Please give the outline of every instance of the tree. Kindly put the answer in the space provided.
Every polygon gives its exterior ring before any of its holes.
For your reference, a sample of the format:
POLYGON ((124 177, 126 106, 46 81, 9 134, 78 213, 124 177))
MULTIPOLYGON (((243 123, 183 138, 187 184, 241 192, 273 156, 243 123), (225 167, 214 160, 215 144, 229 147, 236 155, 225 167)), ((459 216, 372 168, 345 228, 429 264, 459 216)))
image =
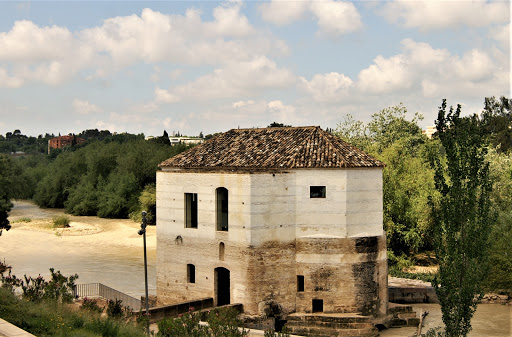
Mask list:
POLYGON ((8 216, 9 211, 12 209, 13 205, 11 201, 15 193, 14 189, 16 185, 15 178, 16 174, 14 164, 12 160, 7 156, 0 154, 0 221, 0 236, 4 228, 8 231, 11 227, 9 223, 8 216))
POLYGON ((490 196, 492 185, 489 176, 489 163, 484 160, 487 152, 484 142, 484 136, 479 127, 477 115, 460 118, 461 109, 460 105, 446 113, 446 100, 443 100, 436 122, 437 134, 445 154, 444 158, 435 155, 431 156, 431 164, 435 172, 435 186, 440 195, 438 202, 431 201, 436 256, 439 262, 439 269, 433 284, 440 301, 443 321, 446 327, 445 329, 447 337, 466 336, 471 329, 470 321, 483 294, 482 283, 488 270, 487 251, 489 234, 493 220, 490 207, 490 196))
POLYGON ((291 127, 291 125, 286 125, 282 123, 274 122, 273 122, 267 127, 291 127))
POLYGON ((508 99, 503 96, 499 99, 494 98, 496 97, 485 98, 484 107, 481 117, 481 126, 485 131, 493 147, 498 147, 498 152, 506 152, 512 148, 512 99, 508 99))

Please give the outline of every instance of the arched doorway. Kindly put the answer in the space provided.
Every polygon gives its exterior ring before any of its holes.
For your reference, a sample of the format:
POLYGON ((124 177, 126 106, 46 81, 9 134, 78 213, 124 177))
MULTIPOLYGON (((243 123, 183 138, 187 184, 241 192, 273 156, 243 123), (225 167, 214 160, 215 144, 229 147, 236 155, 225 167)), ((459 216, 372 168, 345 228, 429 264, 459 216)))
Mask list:
POLYGON ((215 269, 215 297, 216 305, 219 306, 223 305, 230 304, 230 272, 227 268, 219 267, 215 269))

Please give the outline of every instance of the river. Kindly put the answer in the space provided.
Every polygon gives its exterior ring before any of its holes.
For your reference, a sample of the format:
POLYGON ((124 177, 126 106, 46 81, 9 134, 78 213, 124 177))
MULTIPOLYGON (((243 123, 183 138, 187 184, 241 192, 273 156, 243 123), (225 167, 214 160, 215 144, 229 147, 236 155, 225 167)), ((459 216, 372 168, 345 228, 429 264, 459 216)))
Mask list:
MULTIPOLYGON (((144 294, 144 277, 143 238, 137 234, 140 225, 129 220, 109 219, 103 219, 95 217, 77 217, 71 216, 71 229, 78 227, 94 228, 97 233, 86 235, 58 235, 51 231, 34 230, 34 223, 51 218, 56 215, 63 214, 63 210, 42 210, 30 202, 22 201, 17 201, 9 217, 13 227, 9 232, 4 231, 0 239, 0 258, 7 264, 12 266, 12 273, 21 278, 25 274, 33 276, 40 274, 46 278, 50 276, 49 268, 54 268, 61 271, 64 275, 79 274, 78 283, 102 283, 117 290, 137 297, 144 294), (29 218, 33 220, 28 223, 15 223, 19 218, 29 218)), ((156 242, 155 227, 150 226, 147 233, 148 249, 148 286, 150 294, 156 294, 156 242)))

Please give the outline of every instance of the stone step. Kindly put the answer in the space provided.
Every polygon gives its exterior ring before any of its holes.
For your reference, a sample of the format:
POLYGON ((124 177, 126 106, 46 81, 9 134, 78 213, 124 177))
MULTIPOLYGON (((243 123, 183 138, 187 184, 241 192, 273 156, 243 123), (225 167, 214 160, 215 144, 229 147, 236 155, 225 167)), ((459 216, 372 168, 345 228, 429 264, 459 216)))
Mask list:
POLYGON ((334 329, 321 328, 309 327, 304 327, 300 328, 288 327, 292 334, 299 335, 315 337, 331 336, 348 337, 377 337, 379 334, 377 328, 367 329, 340 329, 342 330, 334 329))
POLYGON ((333 316, 325 315, 327 316, 320 315, 316 315, 292 314, 287 316, 287 321, 296 321, 319 322, 324 322, 347 323, 366 323, 371 322, 370 318, 366 316, 361 316, 357 315, 351 316, 333 316))
POLYGON ((344 323, 322 322, 298 322, 296 321, 292 322, 288 321, 286 326, 307 327, 329 328, 340 329, 371 329, 375 326, 371 323, 344 323))
POLYGON ((398 318, 408 319, 411 318, 416 318, 416 313, 414 312, 405 312, 401 313, 398 313, 398 318))

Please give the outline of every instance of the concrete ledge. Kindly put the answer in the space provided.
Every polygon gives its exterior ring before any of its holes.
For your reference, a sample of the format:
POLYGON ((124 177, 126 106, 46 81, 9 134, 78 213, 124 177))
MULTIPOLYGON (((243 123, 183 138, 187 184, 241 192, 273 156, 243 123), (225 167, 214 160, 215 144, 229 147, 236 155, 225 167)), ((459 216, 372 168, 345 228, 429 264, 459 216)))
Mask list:
POLYGON ((11 337, 37 337, 25 331, 6 321, 2 319, 0 319, 0 336, 11 337))

